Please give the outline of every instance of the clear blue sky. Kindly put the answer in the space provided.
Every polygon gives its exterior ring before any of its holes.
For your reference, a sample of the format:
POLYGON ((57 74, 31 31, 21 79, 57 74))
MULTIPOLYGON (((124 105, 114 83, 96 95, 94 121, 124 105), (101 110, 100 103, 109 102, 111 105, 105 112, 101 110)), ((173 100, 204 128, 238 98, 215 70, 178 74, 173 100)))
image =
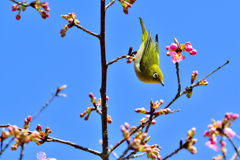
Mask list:
MULTIPOLYGON (((137 126, 144 115, 135 113, 134 109, 142 107, 148 108, 151 97, 154 101, 164 99, 164 106, 173 99, 177 91, 177 80, 175 65, 171 62, 171 58, 166 56, 165 47, 173 42, 174 36, 182 43, 191 42, 198 52, 196 56, 191 56, 186 52, 182 52, 187 58, 180 65, 180 75, 183 89, 190 84, 191 71, 198 70, 200 79, 230 59, 229 64, 208 78, 209 85, 195 88, 190 100, 184 95, 171 105, 171 109, 182 109, 179 113, 158 117, 156 125, 151 127, 149 133, 151 137, 149 144, 159 143, 162 148, 161 153, 163 158, 179 147, 179 142, 181 138, 185 139, 189 129, 196 126, 197 154, 192 156, 186 149, 181 151, 171 159, 175 160, 184 159, 195 159, 199 160, 210 159, 220 153, 215 152, 207 147, 205 143, 208 139, 202 136, 212 118, 222 120, 226 112, 240 113, 240 90, 240 55, 238 47, 240 43, 240 2, 236 0, 202 1, 180 0, 157 0, 153 1, 145 0, 137 0, 126 16, 123 12, 121 6, 118 1, 106 11, 106 43, 107 61, 128 53, 128 47, 133 46, 133 50, 137 50, 141 42, 141 29, 138 17, 142 17, 146 27, 154 35, 159 33, 160 55, 160 66, 164 75, 165 89, 159 84, 149 84, 138 81, 134 71, 133 63, 127 64, 125 59, 109 66, 107 84, 108 106, 108 114, 113 118, 113 123, 108 125, 109 133, 109 144, 113 145, 122 138, 121 125, 128 121, 131 126, 137 126)), ((100 31, 100 0, 82 1, 57 1, 49 0, 50 18, 43 20, 34 9, 29 8, 22 14, 21 20, 15 21, 16 12, 11 11, 12 1, 4 0, 1 4, 1 42, 0 85, 1 83, 0 102, 1 109, 0 124, 10 123, 22 127, 24 119, 29 115, 34 115, 52 95, 58 85, 68 84, 68 87, 62 92, 67 94, 67 98, 58 97, 31 123, 30 130, 34 130, 37 124, 41 124, 45 129, 48 125, 53 132, 50 136, 69 141, 100 151, 102 150, 98 140, 102 138, 100 116, 93 112, 87 122, 78 117, 91 104, 88 95, 91 92, 99 98, 99 92, 101 81, 100 45, 98 39, 76 28, 69 29, 65 38, 60 37, 59 30, 68 22, 59 16, 71 12, 76 13, 78 19, 84 27, 96 33, 100 31)), ((33 143, 28 143, 24 151, 24 160, 36 159, 36 154, 40 151, 46 152, 47 156, 60 160, 67 159, 100 159, 98 157, 66 145, 55 143, 46 143, 38 147, 33 143)), ((20 149, 13 151, 9 149, 0 158, 5 159, 19 159, 20 149)), ((227 159, 231 157, 234 152, 233 148, 227 140, 227 159)), ((232 129, 240 135, 240 120, 232 124, 232 129)), ((119 156, 127 147, 126 142, 115 151, 119 156)), ((234 138, 235 145, 240 146, 240 141, 234 138)), ((147 159, 146 156, 137 159, 147 159)))

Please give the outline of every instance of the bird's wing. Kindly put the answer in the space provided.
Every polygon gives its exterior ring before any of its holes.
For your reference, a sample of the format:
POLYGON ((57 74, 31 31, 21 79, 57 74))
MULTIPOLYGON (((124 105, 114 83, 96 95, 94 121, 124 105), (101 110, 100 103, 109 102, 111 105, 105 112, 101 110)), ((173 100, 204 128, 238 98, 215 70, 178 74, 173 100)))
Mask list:
POLYGON ((160 65, 159 64, 159 49, 157 39, 157 35, 156 38, 156 49, 155 51, 155 47, 153 39, 151 34, 149 32, 147 40, 144 45, 146 45, 143 47, 145 47, 143 52, 140 64, 140 70, 143 72, 147 70, 151 66, 154 64, 160 65))

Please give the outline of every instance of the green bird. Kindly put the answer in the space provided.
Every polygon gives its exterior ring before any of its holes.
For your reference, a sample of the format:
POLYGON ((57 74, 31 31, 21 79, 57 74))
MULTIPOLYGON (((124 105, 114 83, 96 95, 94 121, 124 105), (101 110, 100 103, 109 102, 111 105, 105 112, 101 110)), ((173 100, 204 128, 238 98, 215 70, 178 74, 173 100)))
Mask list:
POLYGON ((136 55, 134 62, 134 66, 135 72, 139 80, 143 82, 150 83, 161 83, 164 87, 163 79, 163 75, 161 70, 159 67, 159 50, 158 39, 158 35, 156 35, 156 48, 151 34, 147 32, 147 31, 141 18, 139 16, 141 26, 142 28, 142 42, 136 55))

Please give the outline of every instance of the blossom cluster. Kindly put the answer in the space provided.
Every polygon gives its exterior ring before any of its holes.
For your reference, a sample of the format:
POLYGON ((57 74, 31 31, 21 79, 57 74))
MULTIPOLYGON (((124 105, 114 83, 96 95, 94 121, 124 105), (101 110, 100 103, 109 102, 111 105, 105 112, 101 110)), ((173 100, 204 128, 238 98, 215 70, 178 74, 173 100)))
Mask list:
POLYGON ((126 56, 127 62, 128 63, 130 63, 135 60, 135 56, 137 53, 137 51, 132 52, 132 48, 133 50, 132 45, 129 49, 128 55, 126 56))
MULTIPOLYGON (((43 19, 45 19, 51 16, 50 15, 48 12, 50 11, 50 10, 48 2, 39 2, 39 0, 35 0, 37 1, 31 2, 29 6, 31 6, 37 10, 40 14, 43 19), (43 8, 43 10, 41 9, 39 8, 43 8)), ((12 7, 12 11, 18 11, 18 14, 16 16, 16 20, 20 20, 21 16, 20 15, 21 11, 25 11, 27 7, 28 6, 24 4, 24 2, 16 4, 15 3, 12 7)))
POLYGON ((177 39, 175 37, 174 40, 174 44, 173 42, 170 46, 166 46, 166 49, 170 52, 165 53, 168 55, 166 56, 172 56, 172 62, 174 63, 179 62, 185 59, 185 56, 182 56, 182 51, 186 51, 189 52, 190 55, 196 55, 197 53, 196 49, 193 48, 190 42, 188 42, 184 44, 181 44, 179 47, 179 43, 177 39))
POLYGON ((131 8, 132 6, 132 4, 134 4, 136 0, 125 0, 127 1, 123 0, 119 0, 119 1, 121 4, 123 8, 123 12, 126 14, 128 14, 128 8, 131 8))
POLYGON ((135 151, 144 152, 146 153, 148 158, 161 160, 160 151, 159 147, 158 149, 157 146, 159 145, 147 145, 146 143, 149 141, 150 137, 151 136, 147 137, 147 133, 146 132, 138 131, 138 133, 133 138, 132 142, 131 143, 130 136, 130 125, 127 123, 125 123, 123 127, 123 125, 120 127, 123 134, 123 136, 128 144, 130 149, 135 151))
MULTIPOLYGON (((87 113, 87 116, 83 119, 87 121, 88 120, 90 115, 92 111, 97 110, 103 111, 100 109, 101 104, 102 106, 102 101, 100 97, 97 102, 97 98, 92 95, 94 94, 90 93, 89 94, 89 98, 91 99, 91 103, 92 103, 94 107, 88 107, 84 112, 80 114, 80 118, 83 118, 87 113)), ((112 119, 111 118, 108 114, 107 117, 107 121, 110 125, 112 123, 112 119)), ((106 95, 106 101, 110 100, 109 99, 108 95, 107 97, 106 95)))
POLYGON ((159 108, 161 104, 162 105, 163 104, 163 100, 157 101, 154 103, 153 102, 151 99, 150 106, 151 111, 147 111, 146 109, 142 107, 143 108, 139 108, 135 109, 135 112, 138 113, 147 114, 151 114, 156 116, 169 114, 171 111, 169 108, 163 109, 161 109, 155 112, 155 110, 159 108))
POLYGON ((11 147, 12 150, 16 150, 18 147, 28 143, 28 142, 33 141, 38 145, 40 145, 44 143, 47 139, 49 134, 52 132, 49 128, 50 127, 46 127, 45 132, 42 132, 42 128, 40 124, 37 125, 36 130, 36 131, 31 132, 28 130, 30 122, 31 122, 32 118, 33 117, 29 116, 24 120, 24 125, 22 129, 21 129, 16 126, 11 126, 11 124, 8 128, 9 132, 7 131, 2 130, 2 133, 1 140, 3 140, 11 136, 12 136, 17 139, 15 141, 15 145, 14 143, 11 147))
POLYGON ((197 139, 193 139, 194 135, 195 135, 196 129, 194 126, 192 129, 188 131, 187 136, 185 143, 185 145, 183 147, 187 149, 189 151, 191 152, 189 153, 196 154, 197 152, 196 148, 197 147, 193 146, 197 141, 197 139))
MULTIPOLYGON (((197 78, 198 72, 198 71, 193 71, 191 77, 191 83, 192 85, 197 78)), ((206 79, 205 79, 201 81, 199 81, 197 85, 199 86, 208 85, 208 83, 206 79)), ((194 89, 191 88, 187 90, 187 96, 189 99, 192 95, 193 90, 192 92, 192 90, 194 89)))
POLYGON ((66 15, 61 15, 62 18, 67 20, 69 24, 65 25, 64 26, 60 31, 61 36, 62 38, 66 36, 66 31, 73 26, 73 23, 80 24, 80 20, 79 22, 76 18, 76 14, 72 12, 73 13, 69 13, 66 15))
MULTIPOLYGON (((221 153, 222 151, 223 155, 227 155, 226 154, 227 149, 225 148, 226 144, 222 139, 223 136, 224 138, 226 134, 229 138, 230 138, 234 137, 236 134, 230 127, 233 121, 237 119, 239 116, 238 114, 228 113, 226 113, 224 119, 221 121, 216 121, 213 119, 211 124, 208 125, 209 130, 206 130, 204 134, 203 135, 204 137, 208 137, 209 139, 210 140, 206 142, 206 146, 207 146, 215 151, 218 151, 217 140, 217 135, 221 136, 220 144, 221 148, 221 153)), ((215 157, 215 159, 218 158, 222 157, 220 156, 221 157, 217 156, 219 157, 215 157)))

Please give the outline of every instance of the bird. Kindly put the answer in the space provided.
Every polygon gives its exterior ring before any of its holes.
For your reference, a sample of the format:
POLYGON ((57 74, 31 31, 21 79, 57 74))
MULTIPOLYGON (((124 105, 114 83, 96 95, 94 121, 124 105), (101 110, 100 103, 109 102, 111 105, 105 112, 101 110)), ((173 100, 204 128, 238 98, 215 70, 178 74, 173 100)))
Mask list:
POLYGON ((156 48, 153 39, 152 34, 148 33, 141 17, 139 17, 142 30, 142 42, 139 48, 135 57, 134 64, 134 68, 136 75, 140 81, 147 83, 159 83, 163 85, 164 87, 163 79, 163 75, 161 70, 159 67, 159 48, 158 39, 158 35, 157 33, 155 38, 156 44, 156 48))

